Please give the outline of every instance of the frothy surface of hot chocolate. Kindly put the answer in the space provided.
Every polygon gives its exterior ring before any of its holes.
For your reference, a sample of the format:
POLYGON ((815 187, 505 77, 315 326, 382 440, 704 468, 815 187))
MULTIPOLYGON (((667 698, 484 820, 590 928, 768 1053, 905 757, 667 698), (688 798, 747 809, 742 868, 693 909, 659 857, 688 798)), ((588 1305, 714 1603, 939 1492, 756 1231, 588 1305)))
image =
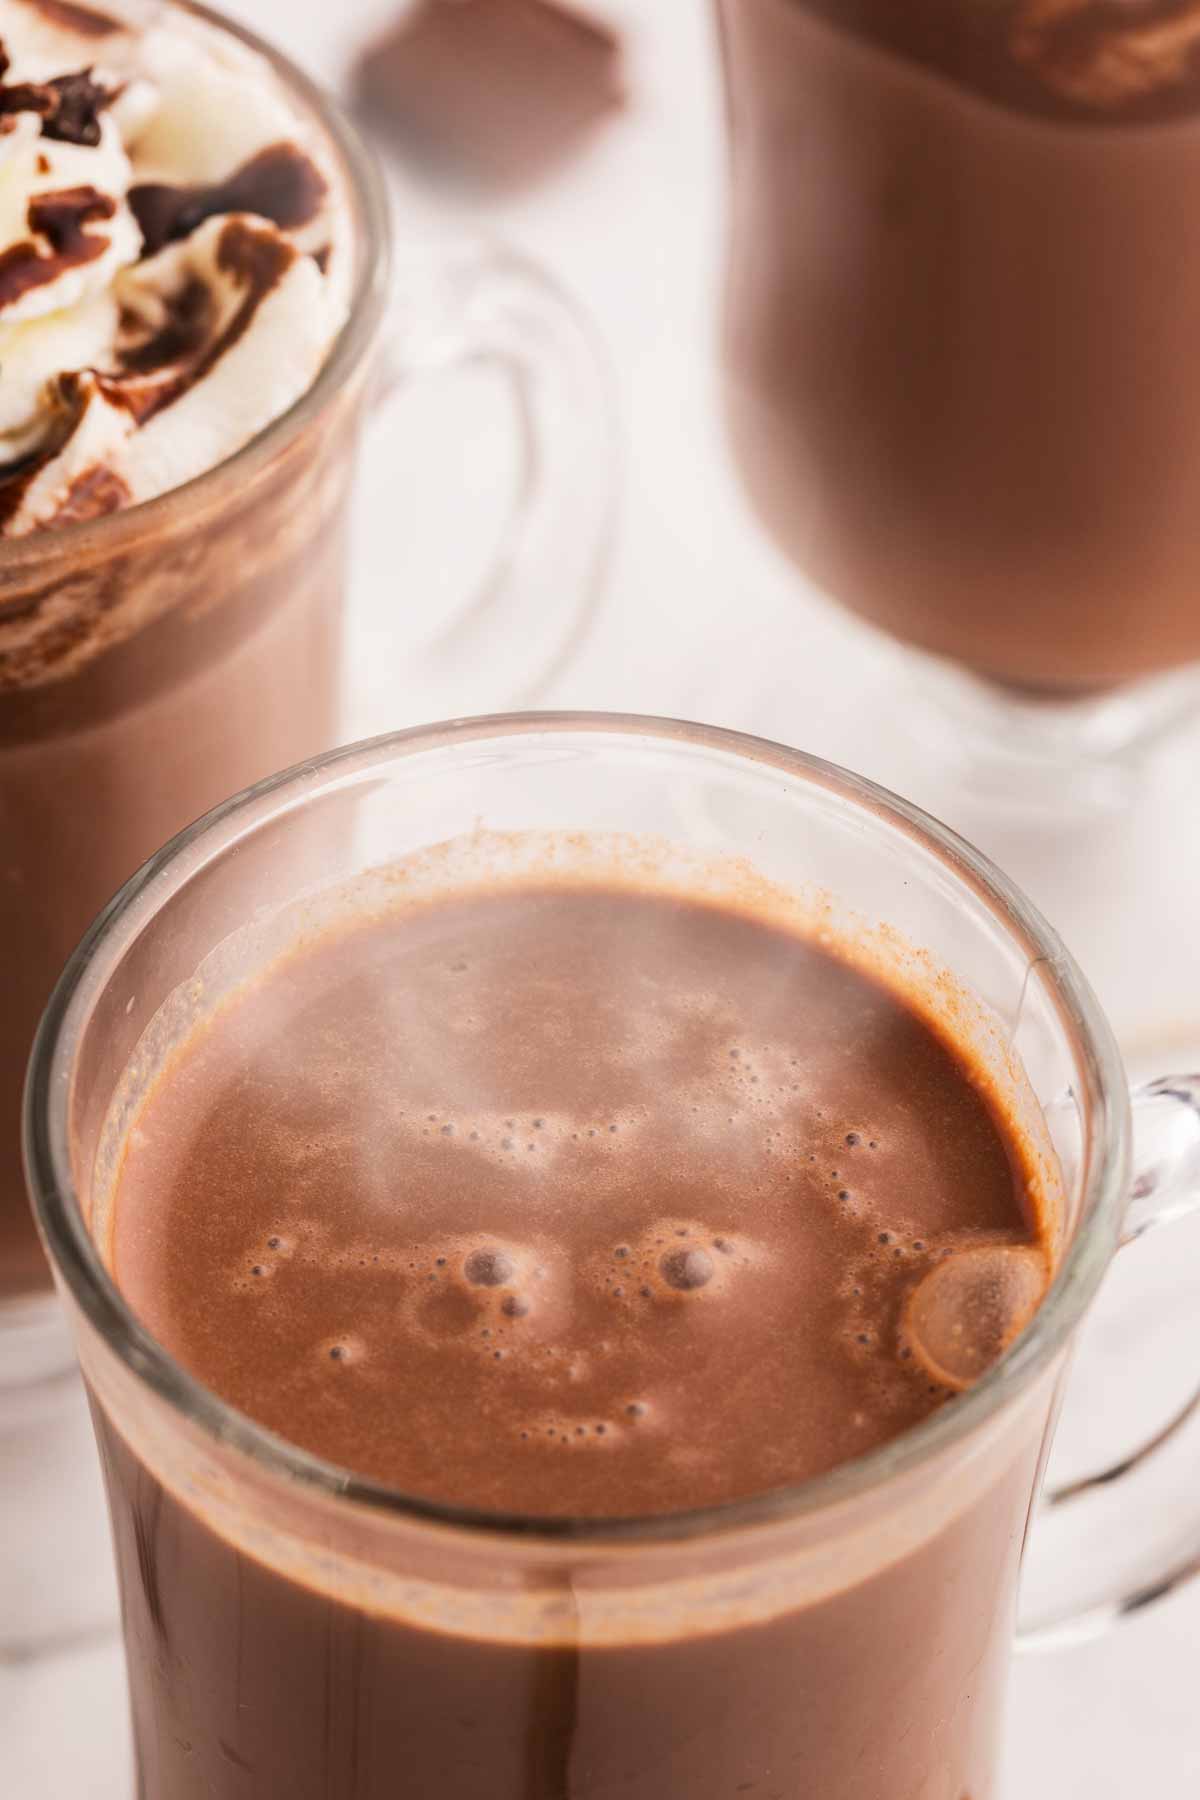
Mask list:
POLYGON ((824 948, 746 914, 659 895, 541 888, 439 901, 328 932, 239 990, 176 1052, 152 1086, 127 1140, 116 1193, 111 1250, 116 1279, 145 1323, 179 1360, 228 1401, 297 1445, 425 1499, 534 1515, 610 1516, 678 1511, 768 1490, 830 1469, 909 1428, 981 1372, 1033 1312, 1044 1285, 1047 1255, 1036 1189, 1017 1142, 970 1066, 898 997, 824 948))

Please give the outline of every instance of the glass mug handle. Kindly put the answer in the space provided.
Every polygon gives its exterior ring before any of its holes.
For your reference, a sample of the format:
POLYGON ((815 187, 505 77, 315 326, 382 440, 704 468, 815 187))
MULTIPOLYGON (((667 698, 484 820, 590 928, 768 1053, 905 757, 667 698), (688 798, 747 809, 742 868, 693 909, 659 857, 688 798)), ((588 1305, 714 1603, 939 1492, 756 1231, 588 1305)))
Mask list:
POLYGON ((480 239, 448 246, 422 246, 398 257, 374 403, 375 422, 385 419, 416 379, 465 367, 490 366, 509 379, 514 405, 519 462, 515 498, 490 569, 471 598, 413 650, 415 680, 450 683, 453 712, 486 711, 528 702, 567 663, 590 623, 605 572, 613 519, 618 465, 613 383, 602 345, 583 313, 545 271, 517 250, 480 239))
MULTIPOLYGON (((1200 1510, 1195 1497, 1200 1458, 1185 1428, 1200 1415, 1200 1386, 1159 1430, 1131 1451, 1099 1471, 1045 1491, 1031 1536, 1036 1558, 1056 1543, 1071 1546, 1064 1561, 1083 1572, 1079 1579, 1047 1581, 1054 1561, 1043 1560, 1032 1582, 1028 1568, 1022 1589, 1018 1647, 1041 1650, 1092 1638, 1200 1575, 1200 1510), (1125 1560, 1135 1523, 1142 1539, 1152 1522, 1166 1527, 1143 1559, 1125 1560), (1139 1482, 1152 1480, 1175 1498, 1139 1509, 1139 1482), (1035 1591, 1052 1586, 1064 1590, 1052 1595, 1035 1591), (1081 1543, 1095 1547, 1081 1555, 1081 1543)), ((1200 1075, 1163 1077, 1136 1089, 1133 1095, 1133 1169, 1131 1195, 1120 1245, 1123 1249, 1153 1229, 1200 1213, 1200 1075)))

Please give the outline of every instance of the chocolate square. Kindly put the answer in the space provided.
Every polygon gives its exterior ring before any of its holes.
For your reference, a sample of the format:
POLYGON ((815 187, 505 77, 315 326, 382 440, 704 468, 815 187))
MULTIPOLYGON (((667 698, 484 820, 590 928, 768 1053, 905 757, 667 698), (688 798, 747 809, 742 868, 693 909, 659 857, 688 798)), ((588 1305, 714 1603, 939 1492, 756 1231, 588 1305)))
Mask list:
POLYGON ((453 178, 495 188, 514 187, 536 179, 562 161, 626 96, 618 36, 602 23, 554 0, 423 0, 358 62, 356 89, 372 123, 382 126, 410 153, 453 178))

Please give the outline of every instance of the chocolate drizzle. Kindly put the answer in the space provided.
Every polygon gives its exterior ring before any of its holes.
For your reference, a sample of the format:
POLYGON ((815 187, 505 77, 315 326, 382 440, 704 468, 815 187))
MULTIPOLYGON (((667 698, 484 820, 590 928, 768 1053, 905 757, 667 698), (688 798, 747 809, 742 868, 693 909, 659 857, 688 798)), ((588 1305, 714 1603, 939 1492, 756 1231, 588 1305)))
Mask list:
POLYGON ((232 318, 209 346, 192 371, 191 381, 202 379, 247 331, 259 307, 278 285, 297 258, 297 252, 286 242, 242 219, 233 218, 224 226, 218 245, 217 266, 244 289, 244 295, 232 318))
POLYGON ((124 28, 121 22, 89 6, 77 3, 77 0, 24 0, 24 4, 41 15, 52 24, 56 24, 78 36, 100 38, 120 33, 124 28))
MULTIPOLYGON (((220 327, 214 294, 203 280, 194 276, 171 298, 168 319, 154 334, 119 351, 119 372, 67 372, 56 383, 65 424, 38 451, 0 470, 0 535, 6 531, 40 472, 61 454, 84 416, 89 392, 98 392, 106 402, 125 411, 139 427, 200 383, 249 330, 257 310, 300 257, 295 248, 269 230, 240 217, 225 222, 217 243, 216 264, 240 292, 228 321, 220 327)), ((98 517, 131 504, 132 495, 121 475, 101 463, 79 473, 46 525, 55 526, 98 517)), ((40 228, 61 243, 70 243, 81 215, 73 192, 44 197, 40 205, 55 202, 40 228)))
POLYGON ((217 264, 244 292, 227 324, 217 330, 214 297, 203 281, 194 277, 171 299, 169 320, 152 336, 121 349, 119 374, 93 373, 97 388, 111 404, 123 408, 140 427, 203 380, 247 331, 258 308, 298 258, 298 252, 285 241, 241 218, 227 220, 217 244, 217 264))
POLYGON ((87 224, 113 218, 117 208, 114 199, 86 185, 39 195, 30 201, 27 214, 30 231, 49 245, 49 253, 31 238, 13 245, 0 254, 0 308, 13 304, 29 291, 57 279, 64 271, 99 259, 109 247, 109 238, 84 230, 87 224))
POLYGON ((139 426, 180 396, 197 378, 197 367, 214 335, 215 309, 212 293, 202 280, 192 277, 171 300, 168 320, 153 334, 138 341, 128 341, 137 322, 126 319, 123 323, 124 342, 118 352, 119 373, 113 375, 99 374, 96 379, 105 398, 127 411, 139 426))
POLYGON ((129 192, 129 203, 144 237, 146 254, 153 254, 171 242, 187 237, 208 218, 227 213, 249 213, 269 220, 282 230, 297 230, 315 219, 328 188, 325 180, 311 160, 293 144, 285 141, 266 147, 222 182, 206 185, 137 184, 129 192))
POLYGON ((170 315, 165 325, 151 336, 138 342, 127 342, 137 327, 137 320, 127 317, 122 322, 123 333, 127 341, 119 350, 118 359, 123 373, 138 376, 153 375, 196 354, 211 332, 213 313, 212 296, 204 282, 194 277, 170 301, 170 315))
MULTIPOLYGON (((122 198, 85 183, 25 196, 27 232, 0 249, 0 320, 28 294, 51 288, 67 271, 98 262, 114 250, 114 232, 101 223, 116 220, 123 233, 127 204, 141 231, 143 260, 213 222, 197 255, 189 251, 165 265, 161 281, 148 267, 145 292, 136 277, 110 291, 122 309, 116 341, 94 367, 60 371, 45 383, 45 437, 35 450, 0 467, 0 536, 25 529, 31 486, 66 450, 86 417, 95 419, 98 442, 117 446, 116 469, 96 460, 80 441, 72 475, 67 469, 36 509, 47 526, 103 515, 133 503, 133 493, 120 468, 124 425, 91 409, 119 408, 133 431, 196 387, 252 327, 259 307, 303 254, 285 235, 318 221, 329 187, 318 165, 292 141, 269 144, 218 183, 185 185, 143 182, 122 198)), ((23 158, 33 160, 39 186, 54 179, 48 139, 93 149, 104 142, 104 111, 123 90, 101 85, 90 66, 49 80, 8 81, 12 61, 0 39, 0 134, 19 132, 23 158)), ((98 40, 127 27, 89 6, 46 0, 24 2, 61 28, 98 40)), ((313 253, 323 273, 330 254, 328 244, 313 253)))
POLYGON ((44 447, 0 469, 0 533, 4 532, 18 511, 29 488, 40 472, 59 451, 61 444, 57 439, 51 448, 44 447))
MULTIPOLYGON (((58 383, 58 422, 48 441, 28 455, 0 470, 0 535, 6 533, 38 476, 63 453, 83 421, 87 398, 83 378, 74 374, 61 377, 58 383)), ((128 486, 116 472, 100 463, 79 471, 49 517, 38 522, 45 529, 96 518, 129 504, 131 497, 128 486)))

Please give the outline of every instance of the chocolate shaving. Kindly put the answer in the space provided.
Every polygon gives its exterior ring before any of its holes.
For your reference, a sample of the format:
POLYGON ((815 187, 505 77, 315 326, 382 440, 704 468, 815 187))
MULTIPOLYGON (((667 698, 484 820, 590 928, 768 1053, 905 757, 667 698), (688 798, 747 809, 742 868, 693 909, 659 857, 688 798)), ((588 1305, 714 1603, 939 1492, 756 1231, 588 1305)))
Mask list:
POLYGON ((146 254, 154 254, 171 242, 185 238, 209 218, 228 213, 248 213, 268 219, 282 230, 297 230, 315 219, 328 189, 323 176, 310 159, 293 144, 285 141, 266 147, 223 181, 204 186, 138 184, 130 189, 128 200, 144 239, 146 254))
POLYGON ((43 135, 65 142, 94 148, 101 140, 100 114, 112 99, 109 91, 94 81, 90 68, 74 74, 54 78, 48 85, 59 101, 55 112, 43 121, 43 135))
MULTIPOLYGON (((16 83, 0 87, 0 115, 31 112, 41 116, 43 135, 52 139, 86 147, 95 147, 101 143, 100 114, 112 98, 109 91, 94 81, 91 68, 58 77, 44 83, 16 83)), ((0 74, 7 72, 8 62, 6 56, 0 74)))
POLYGON ((116 201, 89 185, 38 195, 29 202, 27 217, 30 230, 50 244, 49 255, 33 240, 20 241, 0 254, 0 308, 12 304, 30 290, 54 280, 65 271, 100 258, 109 247, 109 238, 85 231, 86 224, 114 217, 116 201))

